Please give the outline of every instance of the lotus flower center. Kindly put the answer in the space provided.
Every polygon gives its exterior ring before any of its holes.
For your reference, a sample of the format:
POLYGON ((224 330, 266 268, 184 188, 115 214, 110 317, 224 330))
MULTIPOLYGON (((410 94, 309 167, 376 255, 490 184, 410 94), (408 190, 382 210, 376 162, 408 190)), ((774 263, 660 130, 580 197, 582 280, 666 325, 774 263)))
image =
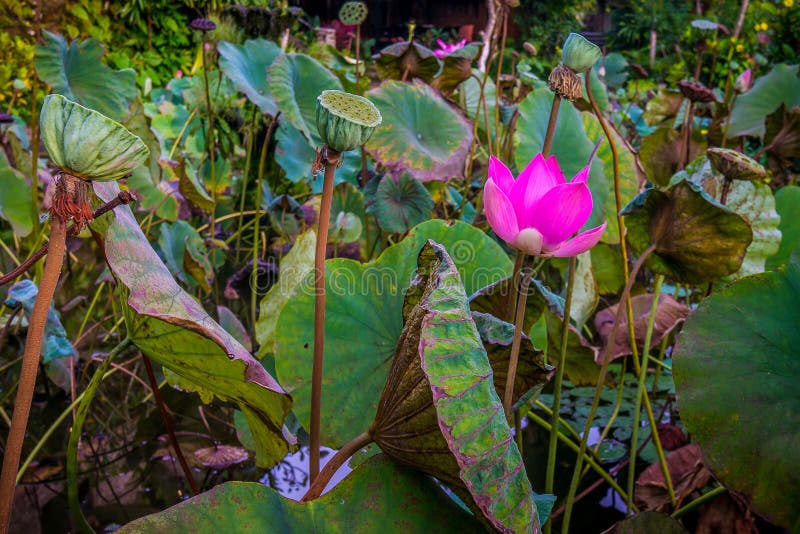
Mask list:
POLYGON ((530 255, 539 255, 541 252, 543 244, 543 237, 541 233, 534 228, 525 228, 518 234, 514 242, 514 247, 530 255))

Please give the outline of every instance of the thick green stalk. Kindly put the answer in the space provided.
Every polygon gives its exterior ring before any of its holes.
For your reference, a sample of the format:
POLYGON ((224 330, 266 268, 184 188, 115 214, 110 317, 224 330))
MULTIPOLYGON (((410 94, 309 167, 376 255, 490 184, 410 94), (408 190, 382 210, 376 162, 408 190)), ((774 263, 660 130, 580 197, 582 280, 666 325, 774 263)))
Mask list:
POLYGON ((245 166, 242 178, 242 183, 240 195, 240 200, 235 249, 238 263, 242 231, 242 227, 246 197, 246 192, 251 166, 254 143, 257 116, 257 107, 253 106, 247 140, 245 166))
POLYGON ((670 517, 674 519, 678 519, 690 511, 703 504, 712 500, 728 491, 727 487, 721 486, 717 486, 717 487, 709 491, 675 511, 670 517))
MULTIPOLYGON (((656 275, 653 300, 644 341, 644 346, 638 380, 631 440, 631 453, 629 465, 627 485, 628 491, 628 507, 632 506, 632 498, 635 479, 638 436, 642 403, 642 396, 646 394, 645 384, 648 366, 649 350, 661 288, 664 279, 663 275, 656 275)), ((656 421, 651 420, 650 425, 654 444, 658 453, 660 463, 672 504, 675 504, 675 493, 666 461, 657 431, 656 421)))
POLYGON ((69 508, 75 525, 81 532, 94 534, 94 530, 88 523, 81 509, 78 490, 77 469, 77 451, 83 426, 92 401, 97 390, 108 370, 113 359, 121 353, 131 342, 130 338, 126 337, 107 354, 100 367, 95 373, 85 391, 76 412, 68 443, 66 463, 68 498, 69 508))
MULTIPOLYGON (((569 530, 569 524, 577 488, 581 477, 582 463, 588 447, 588 438, 599 404, 600 395, 605 382, 610 361, 610 353, 611 343, 607 343, 604 352, 599 375, 592 404, 584 429, 576 462, 566 502, 566 507, 562 527, 562 533, 566 534, 569 530)), ((623 291, 621 300, 629 298, 631 289, 636 276, 646 260, 655 249, 656 245, 652 245, 641 254, 634 267, 623 291)), ((609 339, 615 339, 616 333, 622 318, 623 306, 618 306, 616 317, 610 334, 609 339)))
MULTIPOLYGON (((570 319, 570 314, 575 278, 577 260, 576 256, 571 256, 569 263, 569 272, 561 336, 561 342, 554 386, 553 406, 552 410, 554 415, 560 413, 562 386, 565 365, 570 319)), ((551 430, 549 443, 548 458, 546 469, 545 493, 549 494, 553 492, 555 469, 557 454, 557 443, 559 431, 559 425, 554 421, 551 430)), ((552 525, 548 524, 545 528, 546 532, 550 531, 552 525)))
POLYGON ((321 435, 321 400, 323 372, 325 306, 326 299, 325 288, 325 260, 335 171, 340 157, 339 153, 327 147, 322 147, 325 170, 315 253, 315 295, 314 336, 311 395, 310 426, 309 476, 312 484, 319 474, 321 435))
POLYGON ((53 215, 51 219, 50 240, 48 248, 49 252, 33 310, 30 317, 25 347, 12 419, 3 457, 2 474, 0 474, 0 532, 8 532, 15 491, 15 483, 37 377, 44 331, 51 304, 59 279, 66 250, 66 223, 59 215, 53 215))

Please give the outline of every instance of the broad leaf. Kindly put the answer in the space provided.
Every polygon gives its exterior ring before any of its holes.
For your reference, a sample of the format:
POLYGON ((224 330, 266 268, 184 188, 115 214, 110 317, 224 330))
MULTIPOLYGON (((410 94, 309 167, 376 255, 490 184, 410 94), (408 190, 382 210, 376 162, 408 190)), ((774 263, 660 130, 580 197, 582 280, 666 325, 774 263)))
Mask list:
POLYGON ((405 233, 413 227, 430 218, 434 205, 434 201, 427 189, 419 182, 405 172, 397 178, 389 174, 383 176, 378 184, 374 195, 370 200, 370 205, 368 212, 374 214, 378 223, 384 230, 394 233, 405 233))
POLYGON ((647 260, 647 265, 654 271, 678 282, 700 284, 735 273, 740 269, 747 249, 753 238, 753 232, 745 219, 711 197, 699 186, 686 180, 681 180, 666 190, 646 189, 622 210, 626 223, 628 241, 635 252, 641 254, 652 245, 656 247, 647 260))
POLYGON ((495 387, 492 369, 469 310, 467 298, 456 266, 441 246, 430 240, 419 254, 417 275, 407 293, 403 307, 404 323, 400 339, 372 429, 374 439, 385 453, 435 476, 460 494, 470 495, 470 507, 478 510, 492 527, 502 532, 540 532, 533 492, 495 387))
POLYGON ((777 271, 759 274, 741 279, 704 300, 686 322, 673 355, 674 375, 681 418, 702 449, 705 462, 726 487, 749 496, 755 510, 792 531, 800 530, 800 509, 796 506, 800 488, 800 393, 797 387, 800 376, 800 360, 797 356, 797 348, 800 343, 800 265, 791 263, 777 271))
MULTIPOLYGON (((385 250, 376 261, 364 264, 348 259, 334 259, 326 261, 326 288, 325 365, 327 369, 336 369, 337 373, 326 373, 322 399, 322 413, 337 413, 322 426, 322 442, 335 448, 364 430, 365 418, 374 412, 402 327, 403 295, 411 282, 416 266, 416 256, 426 241, 432 239, 443 244, 455 261, 468 292, 510 275, 511 263, 500 247, 482 232, 465 223, 457 222, 451 226, 440 220, 430 220, 415 227, 403 241, 385 250)), ((276 369, 281 382, 295 399, 294 412, 305 427, 309 419, 310 379, 313 345, 313 330, 307 327, 313 322, 314 301, 312 275, 308 275, 300 286, 301 290, 285 304, 278 319, 275 347, 276 369)))
MULTIPOLYGON (((147 241, 129 207, 123 206, 92 224, 92 229, 102 241, 105 256, 113 274, 124 288, 127 295, 126 322, 128 334, 140 350, 180 378, 182 387, 216 395, 221 399, 237 403, 246 416, 256 441, 257 463, 262 466, 272 466, 284 457, 289 448, 282 431, 282 423, 289 410, 290 399, 279 385, 250 354, 247 350, 210 317, 200 304, 180 287, 147 241)), ((95 194, 104 202, 110 201, 119 191, 118 185, 110 183, 94 183, 95 194)))
POLYGON ((342 90, 342 86, 337 77, 316 60, 304 54, 284 54, 274 60, 268 70, 268 86, 277 104, 278 109, 282 114, 284 120, 302 132, 304 136, 316 146, 321 145, 317 132, 316 121, 316 106, 317 98, 323 90, 335 89, 342 90))
POLYGON ((35 64, 38 76, 52 87, 53 91, 116 120, 122 119, 126 114, 130 103, 136 96, 135 72, 131 69, 112 70, 101 61, 104 54, 103 45, 97 39, 88 39, 80 43, 74 42, 68 46, 65 37, 43 30, 44 45, 36 47, 35 64))
POLYGON ((410 81, 417 78, 429 84, 440 71, 442 66, 440 60, 434 55, 433 51, 423 45, 413 42, 399 42, 388 46, 380 51, 374 58, 379 77, 383 80, 389 79, 396 80, 410 81))
POLYGON ((678 115, 683 99, 681 93, 674 91, 660 91, 656 96, 648 100, 644 114, 644 119, 647 124, 655 126, 678 115))
POLYGON ((246 40, 242 46, 224 41, 218 44, 218 49, 220 56, 219 65, 224 74, 233 81, 239 91, 244 93, 251 102, 256 105, 263 114, 275 117, 278 108, 271 94, 267 81, 267 70, 273 62, 282 52, 279 46, 274 42, 259 38, 246 40))
POLYGON ((29 199, 30 195, 30 188, 24 176, 18 171, 9 165, 4 151, 0 151, 0 190, 0 217, 10 223, 15 234, 21 237, 27 236, 33 229, 33 215, 29 199))
POLYGON ((732 109, 728 129, 729 136, 749 135, 762 136, 765 131, 764 123, 767 116, 784 104, 789 108, 800 105, 800 78, 798 78, 798 65, 792 65, 778 64, 768 74, 757 79, 751 89, 737 98, 732 109))
MULTIPOLYGON (((667 185, 672 177, 683 165, 682 156, 684 143, 682 133, 668 126, 659 128, 643 139, 640 150, 640 159, 648 180, 654 184, 662 187, 667 185)), ((704 152, 707 144, 702 136, 696 135, 690 143, 690 149, 689 160, 691 161, 704 152)))
POLYGON ((302 503, 283 497, 274 490, 258 483, 242 482, 229 482, 159 513, 141 518, 119 529, 120 534, 189 532, 214 534, 222 532, 232 534, 258 532, 313 532, 317 534, 352 532, 404 532, 408 534, 448 533, 454 530, 465 534, 482 532, 479 526, 428 478, 405 467, 399 466, 382 455, 368 460, 327 494, 308 503, 302 503))
POLYGON ((412 84, 388 81, 367 95, 380 110, 383 121, 366 145, 367 150, 376 160, 395 173, 407 172, 417 179, 424 181, 436 180, 443 181, 463 175, 464 165, 472 140, 472 128, 462 115, 429 86, 419 82, 412 84))
POLYGON ((775 195, 775 203, 777 212, 780 217, 779 231, 781 232, 781 239, 780 246, 777 252, 766 261, 766 269, 774 269, 788 262, 791 255, 800 245, 800 187, 790 185, 780 188, 775 195))

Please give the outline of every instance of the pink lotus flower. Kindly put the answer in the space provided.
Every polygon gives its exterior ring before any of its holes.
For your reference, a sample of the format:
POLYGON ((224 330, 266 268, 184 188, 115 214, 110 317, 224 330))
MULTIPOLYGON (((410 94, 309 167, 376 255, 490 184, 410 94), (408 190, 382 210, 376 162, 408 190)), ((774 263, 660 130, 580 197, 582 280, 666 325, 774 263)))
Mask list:
POLYGON ((735 90, 741 93, 746 92, 750 88, 752 81, 752 72, 750 68, 748 68, 738 76, 735 82, 734 86, 735 90))
POLYGON ((437 43, 440 47, 433 52, 439 58, 443 58, 462 48, 466 45, 467 40, 463 39, 457 43, 451 44, 446 43, 440 39, 437 39, 437 43))
POLYGON ((486 217, 494 232, 512 247, 528 254, 546 257, 568 257, 577 255, 590 249, 599 241, 606 227, 606 223, 572 237, 590 217, 593 205, 592 195, 586 184, 590 166, 583 169, 568 183, 554 155, 545 160, 539 153, 515 180, 509 169, 500 161, 492 156, 489 161, 488 178, 484 190, 484 202, 486 217))

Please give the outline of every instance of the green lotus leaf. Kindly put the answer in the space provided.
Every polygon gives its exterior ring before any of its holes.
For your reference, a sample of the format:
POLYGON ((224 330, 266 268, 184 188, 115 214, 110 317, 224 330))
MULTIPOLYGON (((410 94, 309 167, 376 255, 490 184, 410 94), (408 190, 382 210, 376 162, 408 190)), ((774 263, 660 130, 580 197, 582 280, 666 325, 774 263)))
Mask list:
POLYGON ((757 79, 751 89, 737 98, 732 109, 727 133, 731 136, 749 135, 762 136, 765 132, 765 119, 783 104, 788 109, 800 104, 800 79, 798 73, 799 65, 778 64, 768 74, 757 79))
POLYGON ((328 534, 347 532, 403 532, 407 534, 445 534, 455 531, 465 534, 476 534, 482 531, 478 524, 442 492, 432 480, 408 468, 400 466, 383 456, 368 459, 328 493, 310 502, 303 503, 281 496, 278 492, 259 483, 243 482, 228 482, 161 512, 141 518, 121 528, 120 534, 150 534, 182 532, 241 534, 255 532, 282 532, 328 534))
POLYGON ((257 106, 262 113, 274 117, 277 113, 278 109, 267 82, 267 70, 276 58, 283 53, 279 46, 275 43, 262 38, 246 40, 242 46, 223 41, 218 44, 218 49, 220 56, 219 65, 224 74, 233 81, 239 91, 244 93, 251 102, 257 106))
POLYGON ((623 86, 629 77, 628 69, 629 63, 621 53, 617 52, 613 52, 601 58, 604 71, 603 78, 609 88, 618 88, 623 86))
POLYGON ((622 210, 628 231, 627 240, 637 254, 641 254, 653 243, 656 247, 647 260, 647 266, 655 272, 681 283, 703 283, 735 273, 740 269, 748 247, 753 239, 753 232, 745 219, 707 194, 700 186, 684 179, 679 181, 666 190, 646 189, 622 210))
POLYGON ((144 162, 149 154, 149 150, 142 140, 128 131, 125 127, 98 112, 89 109, 69 100, 61 95, 54 94, 45 96, 40 116, 41 139, 52 161, 61 169, 85 180, 100 181, 116 180, 128 174, 138 165, 144 162))
POLYGON ((787 109, 784 103, 778 109, 767 117, 765 127, 764 143, 768 157, 768 167, 776 174, 792 168, 795 160, 800 157, 800 105, 787 109))
MULTIPOLYGON (((554 94, 545 87, 530 92, 518 107, 519 115, 514 137, 514 162, 519 173, 542 150, 554 94)), ((562 171, 569 180, 588 164, 594 145, 587 135, 581 113, 570 104, 566 102, 561 106, 554 135, 551 154, 555 155, 562 171)), ((604 170, 605 164, 598 157, 592 161, 588 182, 593 198, 593 211, 584 228, 591 228, 597 226, 606 220, 606 201, 608 197, 609 183, 604 170)), ((592 131, 593 135, 603 135, 599 125, 592 131)), ((614 217, 609 217, 609 225, 615 225, 614 217)), ((605 234, 610 236, 608 229, 605 234)), ((622 177, 629 180, 629 176, 622 177)))
POLYGON ((780 246, 777 252, 766 261, 766 269, 774 269, 788 262, 791 255, 800 245, 800 187, 790 185, 780 188, 775 194, 775 208, 780 217, 779 230, 781 234, 780 246))
POLYGON ((419 254, 417 274, 408 291, 403 306, 403 328, 394 358, 371 430, 373 438, 386 454, 436 477, 460 495, 467 495, 467 504, 484 517, 487 523, 500 532, 541 532, 531 486, 495 387, 492 368, 469 310, 468 302, 457 268, 441 245, 429 240, 419 254))
MULTIPOLYGON (((129 207, 120 205, 114 212, 92 223, 91 228, 100 241, 108 264, 127 297, 127 305, 124 311, 128 335, 141 351, 164 367, 166 373, 177 379, 181 388, 196 391, 206 398, 213 394, 225 401, 235 402, 244 413, 256 440, 256 461, 260 466, 269 467, 280 461, 290 449, 283 433, 283 421, 291 406, 291 399, 250 353, 215 321, 209 315, 196 300, 179 286, 147 240, 129 207)), ((115 183, 94 183, 95 194, 104 202, 112 200, 120 191, 115 183)))
POLYGON ((4 151, 0 151, 0 188, 0 217, 10 224, 15 234, 21 237, 27 236, 33 230, 34 216, 31 209, 31 203, 24 200, 30 196, 30 188, 24 176, 16 169, 10 166, 4 151))
POLYGON ((652 126, 656 126, 669 119, 676 117, 680 111, 683 98, 682 94, 678 91, 666 90, 661 90, 655 97, 648 100, 644 115, 644 119, 647 124, 652 126))
POLYGON ((284 120, 303 133, 307 140, 315 147, 322 144, 317 133, 316 118, 317 97, 325 90, 342 90, 342 86, 337 77, 315 59, 305 54, 294 53, 281 55, 274 60, 268 70, 268 86, 284 120))
POLYGON ((703 300, 686 322, 673 354, 674 376, 681 419, 702 448, 704 461, 725 486, 748 496, 754 510, 791 531, 800 531, 800 510, 797 506, 797 497, 800 493, 800 392, 797 385, 800 380, 800 360, 797 356, 797 348, 800 343, 800 264, 793 262, 775 272, 768 272, 743 278, 703 300))
MULTIPOLYGON (((730 186, 726 201, 726 206, 744 218, 752 229, 753 239, 748 248, 740 269, 728 277, 728 279, 764 272, 767 259, 778 251, 781 240, 781 234, 778 228, 781 219, 776 210, 775 199, 769 186, 758 182, 747 182, 736 180, 730 186)), ((723 176, 714 171, 708 159, 703 157, 696 160, 675 176, 673 180, 685 179, 700 186, 713 198, 720 198, 724 182, 723 176)))
MULTIPOLYGON (((642 140, 640 151, 640 159, 648 180, 654 184, 662 187, 667 185, 674 174, 683 166, 682 155, 684 143, 682 134, 671 127, 664 127, 659 128, 642 140)), ((707 143, 702 135, 698 133, 693 136, 690 146, 689 161, 693 160, 704 152, 707 143)))
MULTIPOLYGON (((326 260, 326 285, 325 364, 327 369, 337 369, 336 373, 325 373, 322 400, 323 413, 335 413, 336 417, 324 421, 322 427, 322 442, 331 446, 340 446, 365 429, 365 421, 375 410, 402 328, 403 296, 411 281, 416 267, 416 256, 426 241, 432 239, 444 245, 459 268, 465 287, 470 292, 510 275, 512 264, 498 244, 481 231, 461 221, 450 225, 440 220, 429 220, 413 228, 405 239, 384 251, 374 262, 362 263, 346 259, 326 260)), ((310 392, 310 371, 312 367, 313 331, 307 327, 312 323, 314 304, 312 272, 300 284, 296 294, 284 305, 277 322, 275 348, 276 371, 281 383, 295 399, 294 413, 305 427, 309 421, 310 392)))
POLYGON ((366 145, 367 152, 392 172, 399 173, 405 171, 421 181, 437 180, 444 181, 463 174, 465 160, 472 142, 472 129, 466 119, 429 86, 418 81, 413 84, 391 81, 387 81, 367 94, 381 112, 383 121, 366 145))
POLYGON ((379 77, 383 80, 409 80, 418 79, 426 83, 431 83, 441 70, 441 63, 432 50, 415 42, 399 42, 388 46, 380 51, 377 55, 373 56, 379 77))
POLYGON ((44 45, 35 47, 35 65, 38 76, 49 85, 55 93, 61 94, 78 103, 116 120, 121 120, 127 113, 130 102, 136 98, 137 93, 135 72, 131 69, 113 70, 103 64, 102 59, 104 52, 103 45, 96 39, 88 39, 80 43, 74 42, 69 46, 63 36, 43 30, 44 45))
POLYGON ((434 203, 432 196, 422 184, 404 172, 398 179, 389 174, 380 177, 374 194, 368 200, 368 212, 374 215, 378 223, 384 230, 394 233, 405 233, 418 224, 430 218, 434 203))
POLYGON ((472 63, 480 50, 480 45, 476 43, 471 43, 463 47, 454 51, 441 59, 442 63, 442 69, 438 76, 432 82, 433 87, 441 91, 446 94, 450 94, 463 82, 472 76, 472 63))

